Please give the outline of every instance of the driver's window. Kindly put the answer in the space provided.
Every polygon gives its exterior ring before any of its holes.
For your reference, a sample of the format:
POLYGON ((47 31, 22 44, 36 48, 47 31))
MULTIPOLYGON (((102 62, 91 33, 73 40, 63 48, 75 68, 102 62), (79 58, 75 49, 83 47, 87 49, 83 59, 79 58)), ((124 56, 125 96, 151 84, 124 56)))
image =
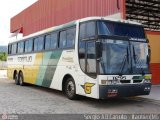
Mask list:
POLYGON ((96 26, 94 21, 89 21, 91 22, 85 22, 80 24, 80 37, 78 37, 82 40, 85 39, 89 40, 87 39, 94 39, 96 35, 96 26))
POLYGON ((88 21, 90 22, 85 22, 80 24, 79 42, 79 58, 80 66, 83 72, 87 74, 91 77, 95 78, 96 76, 96 49, 95 51, 96 46, 95 44, 96 28, 95 21, 88 21))
POLYGON ((87 42, 87 54, 86 67, 86 71, 88 74, 95 75, 96 71, 96 54, 95 47, 96 49, 95 42, 87 42))

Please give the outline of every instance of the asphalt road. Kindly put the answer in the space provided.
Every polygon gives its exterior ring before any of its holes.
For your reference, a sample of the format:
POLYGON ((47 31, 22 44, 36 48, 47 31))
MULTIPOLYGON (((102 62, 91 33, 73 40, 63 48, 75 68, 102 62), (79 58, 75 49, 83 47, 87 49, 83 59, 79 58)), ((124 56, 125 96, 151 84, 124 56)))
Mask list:
POLYGON ((154 103, 154 101, 141 100, 131 99, 123 99, 125 98, 118 99, 102 100, 98 100, 87 98, 84 97, 78 100, 73 101, 66 98, 66 97, 63 93, 58 91, 40 87, 31 85, 23 86, 24 87, 15 85, 13 80, 9 80, 6 78, 0 78, 0 114, 53 114, 93 114, 114 113, 119 113, 128 114, 139 113, 137 114, 144 113, 160 113, 160 103, 154 103))

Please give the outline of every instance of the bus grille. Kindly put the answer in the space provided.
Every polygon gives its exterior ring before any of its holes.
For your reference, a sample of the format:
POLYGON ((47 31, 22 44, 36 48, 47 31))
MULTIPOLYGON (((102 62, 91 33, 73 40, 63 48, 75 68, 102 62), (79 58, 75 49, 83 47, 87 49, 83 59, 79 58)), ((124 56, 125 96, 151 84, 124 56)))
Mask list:
POLYGON ((130 83, 132 81, 130 80, 120 80, 121 83, 130 83))
POLYGON ((143 81, 141 80, 133 80, 133 83, 141 83, 143 81))

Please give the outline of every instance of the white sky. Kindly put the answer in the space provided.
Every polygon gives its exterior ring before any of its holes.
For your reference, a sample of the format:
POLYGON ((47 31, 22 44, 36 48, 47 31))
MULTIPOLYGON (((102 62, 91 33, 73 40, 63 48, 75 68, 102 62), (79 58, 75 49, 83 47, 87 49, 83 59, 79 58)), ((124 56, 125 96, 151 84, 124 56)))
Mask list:
POLYGON ((1 0, 0 5, 0 45, 7 45, 9 41, 9 36, 11 35, 10 30, 10 19, 17 14, 26 8, 31 5, 38 0, 1 0))

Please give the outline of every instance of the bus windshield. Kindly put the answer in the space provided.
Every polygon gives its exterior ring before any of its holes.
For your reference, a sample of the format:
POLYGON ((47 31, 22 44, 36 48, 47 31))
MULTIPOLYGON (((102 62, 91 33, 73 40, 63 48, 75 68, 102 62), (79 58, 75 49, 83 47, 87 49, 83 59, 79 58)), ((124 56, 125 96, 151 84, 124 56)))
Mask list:
POLYGON ((132 57, 133 55, 132 60, 132 64, 133 70, 132 68, 133 74, 142 73, 146 74, 149 73, 149 67, 148 63, 147 58, 149 54, 148 48, 148 44, 147 43, 135 42, 131 42, 131 45, 132 57))
POLYGON ((128 49, 129 51, 129 45, 128 41, 117 40, 113 40, 109 39, 111 40, 103 39, 105 40, 101 40, 102 46, 103 46, 102 49, 102 56, 99 63, 100 70, 100 74, 130 74, 130 71, 131 67, 129 65, 129 54, 128 49))
POLYGON ((117 74, 121 75, 126 74, 149 74, 149 68, 147 60, 148 52, 148 50, 147 43, 133 42, 129 45, 129 41, 120 40, 108 39, 101 39, 103 40, 99 40, 102 44, 102 55, 99 61, 99 68, 100 74, 117 74))
POLYGON ((128 37, 132 40, 141 41, 146 41, 145 36, 144 30, 142 26, 135 25, 123 23, 119 23, 107 21, 99 21, 98 24, 98 34, 101 35, 109 35, 113 36, 114 35, 119 36, 123 36, 128 37))

